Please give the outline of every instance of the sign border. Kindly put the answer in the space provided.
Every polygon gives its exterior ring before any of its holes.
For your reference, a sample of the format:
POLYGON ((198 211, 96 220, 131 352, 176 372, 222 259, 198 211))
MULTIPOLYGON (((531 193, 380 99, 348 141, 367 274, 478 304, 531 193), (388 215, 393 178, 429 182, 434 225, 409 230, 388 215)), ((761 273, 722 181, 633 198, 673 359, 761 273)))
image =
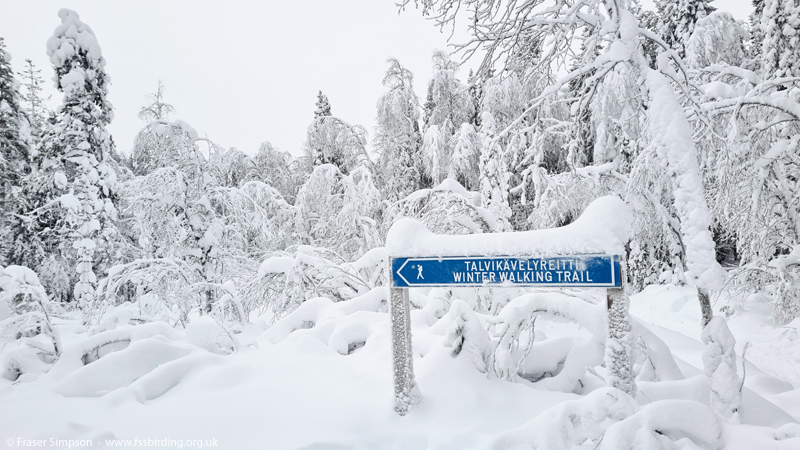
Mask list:
POLYGON ((617 278, 617 273, 621 274, 620 255, 602 253, 604 254, 579 254, 544 256, 529 255, 523 256, 459 256, 437 257, 390 256, 389 261, 389 267, 391 268, 390 287, 403 289, 412 288, 443 287, 469 287, 474 288, 497 287, 522 287, 561 288, 565 287, 588 288, 621 288, 622 280, 617 278), (437 283, 421 283, 410 284, 399 272, 410 260, 423 261, 465 260, 470 259, 530 259, 569 258, 572 257, 602 257, 611 259, 611 283, 514 283, 506 282, 477 284, 449 283, 445 284, 437 283), (402 265, 394 272, 394 260, 405 259, 402 265), (400 286, 395 283, 395 274, 405 282, 407 286, 400 286))

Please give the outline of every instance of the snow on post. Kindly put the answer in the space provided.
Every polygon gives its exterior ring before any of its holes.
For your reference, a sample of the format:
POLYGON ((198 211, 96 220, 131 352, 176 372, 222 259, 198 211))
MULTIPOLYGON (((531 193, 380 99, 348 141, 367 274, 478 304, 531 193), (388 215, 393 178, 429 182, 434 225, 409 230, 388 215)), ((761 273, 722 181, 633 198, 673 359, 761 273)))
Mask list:
MULTIPOLYGON (((605 363, 609 373, 607 381, 609 385, 621 390, 632 396, 636 395, 635 377, 633 372, 632 347, 634 342, 631 323, 629 315, 629 299, 625 292, 625 283, 618 289, 609 289, 607 294, 608 320, 607 337, 605 351, 605 363)), ((625 265, 624 259, 621 263, 622 280, 626 280, 625 265)))

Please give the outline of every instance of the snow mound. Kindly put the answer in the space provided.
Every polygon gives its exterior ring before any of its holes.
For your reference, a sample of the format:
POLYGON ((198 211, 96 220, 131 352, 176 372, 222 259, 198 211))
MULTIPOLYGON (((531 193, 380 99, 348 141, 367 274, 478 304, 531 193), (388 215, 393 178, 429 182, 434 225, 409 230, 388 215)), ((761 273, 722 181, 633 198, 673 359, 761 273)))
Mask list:
POLYGON ((387 288, 375 288, 366 294, 346 301, 335 303, 326 298, 317 298, 306 301, 296 310, 279 321, 263 334, 259 340, 274 344, 279 343, 292 335, 293 341, 305 336, 311 336, 328 346, 339 354, 347 355, 364 346, 371 335, 375 323, 386 320, 385 313, 388 294, 387 288))
POLYGON ((125 350, 112 353, 91 364, 85 366, 68 375, 56 388, 56 392, 69 397, 94 397, 104 395, 112 391, 130 384, 163 364, 188 355, 192 350, 187 346, 178 346, 164 339, 155 337, 141 340, 132 343, 125 350))
POLYGON ((556 450, 569 450, 589 440, 595 441, 603 437, 609 427, 637 412, 638 406, 635 400, 620 390, 608 387, 596 390, 582 398, 561 403, 535 418, 521 427, 502 433, 493 440, 489 447, 493 450, 529 449, 556 450))
POLYGON ((226 354, 235 351, 236 343, 232 335, 217 320, 210 316, 202 316, 192 320, 188 325, 186 329, 186 336, 190 343, 213 353, 226 354))
POLYGON ((598 449, 607 450, 672 449, 676 448, 695 449, 700 445, 705 449, 720 449, 724 447, 723 426, 720 420, 708 406, 698 402, 683 400, 662 400, 645 406, 635 414, 609 427, 598 449))

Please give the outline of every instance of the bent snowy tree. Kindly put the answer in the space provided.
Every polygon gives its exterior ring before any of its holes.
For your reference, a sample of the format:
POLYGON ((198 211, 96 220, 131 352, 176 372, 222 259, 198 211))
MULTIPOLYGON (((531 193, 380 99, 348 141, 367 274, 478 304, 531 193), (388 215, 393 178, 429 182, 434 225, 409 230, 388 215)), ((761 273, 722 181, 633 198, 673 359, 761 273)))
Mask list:
MULTIPOLYGON (((526 114, 540 109, 548 102, 558 99, 570 103, 570 119, 566 127, 573 139, 580 134, 583 120, 588 117, 594 125, 595 139, 590 158, 580 159, 571 154, 568 159, 575 169, 584 161, 593 163, 591 176, 613 175, 627 179, 623 173, 626 169, 632 172, 648 160, 640 156, 654 153, 666 169, 656 176, 668 176, 671 193, 667 208, 654 208, 658 215, 675 216, 679 225, 675 231, 679 238, 679 267, 675 267, 685 281, 696 287, 702 310, 702 326, 707 327, 713 316, 708 292, 722 288, 724 273, 715 257, 715 245, 711 233, 712 219, 705 195, 692 128, 687 112, 701 121, 706 118, 684 64, 677 52, 655 33, 640 26, 637 18, 616 0, 584 0, 550 3, 542 0, 521 3, 496 0, 439 0, 415 2, 422 5, 423 14, 431 17, 441 26, 454 26, 467 14, 471 38, 465 43, 455 45, 466 58, 484 53, 480 71, 487 71, 501 62, 511 71, 524 67, 526 76, 537 78, 545 86, 540 94, 532 98, 526 111, 502 130, 497 130, 484 147, 493 147, 506 135, 523 132, 532 126, 526 124, 526 114), (611 110, 601 98, 622 91, 626 98, 640 98, 631 120, 643 119, 646 125, 640 134, 632 136, 640 142, 640 154, 628 159, 615 142, 630 137, 630 133, 608 136, 614 129, 608 118, 621 118, 619 111, 611 110), (642 41, 653 42, 660 50, 654 62, 644 55, 642 41), (576 57, 574 53, 576 48, 585 49, 576 57), (565 70, 570 70, 565 76, 557 76, 565 70)), ((647 246, 646 242, 634 242, 634 246, 647 246)), ((669 222, 672 217, 655 219, 669 222)))

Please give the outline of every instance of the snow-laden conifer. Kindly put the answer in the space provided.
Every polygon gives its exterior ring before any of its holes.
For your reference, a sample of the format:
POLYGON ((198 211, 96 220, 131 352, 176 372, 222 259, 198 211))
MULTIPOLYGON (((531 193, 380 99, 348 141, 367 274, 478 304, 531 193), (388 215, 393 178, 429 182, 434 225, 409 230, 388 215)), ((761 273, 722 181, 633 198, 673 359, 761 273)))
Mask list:
POLYGON ((761 52, 761 66, 766 78, 800 77, 800 33, 800 4, 793 0, 764 0, 763 12, 761 18, 760 29, 763 33, 763 40, 761 52))
POLYGON ((32 143, 27 116, 20 103, 19 83, 15 78, 10 64, 11 56, 5 49, 4 39, 0 36, 0 205, 0 232, 4 236, 0 243, 0 263, 21 262, 18 253, 23 249, 14 247, 26 245, 17 239, 20 235, 20 228, 24 226, 16 216, 21 212, 24 200, 21 185, 22 178, 29 170, 30 147, 32 143))
POLYGON ((314 114, 315 118, 323 117, 332 116, 331 107, 327 96, 322 93, 322 91, 319 91, 317 97, 316 109, 314 114))
POLYGON ((681 57, 685 57, 686 46, 698 20, 704 17, 717 9, 709 5, 710 1, 706 0, 661 0, 656 3, 661 18, 659 26, 661 35, 666 43, 678 52, 681 57))
MULTIPOLYGON (((97 278, 95 268, 103 269, 110 256, 111 246, 117 237, 114 221, 117 215, 114 200, 117 181, 114 167, 109 162, 112 143, 106 127, 114 117, 112 107, 107 99, 108 77, 105 72, 105 61, 92 29, 82 22, 74 11, 63 9, 58 14, 62 22, 47 43, 47 52, 56 74, 54 78, 57 88, 64 94, 62 105, 57 109, 54 121, 47 129, 40 144, 36 158, 37 168, 27 183, 32 202, 27 213, 46 254, 51 254, 51 260, 46 263, 56 262, 64 268, 71 267, 72 296, 84 314, 84 321, 88 323, 94 303, 97 278)), ((43 255, 37 255, 36 267, 44 266, 43 255)), ((58 297, 64 297, 65 292, 54 292, 58 297)))
POLYGON ((42 93, 43 89, 44 81, 41 77, 41 69, 37 69, 31 59, 25 59, 26 65, 21 75, 23 91, 22 94, 22 103, 29 120, 31 127, 31 134, 34 142, 38 142, 40 138, 47 119, 52 113, 43 102, 49 100, 50 96, 44 97, 42 93))

